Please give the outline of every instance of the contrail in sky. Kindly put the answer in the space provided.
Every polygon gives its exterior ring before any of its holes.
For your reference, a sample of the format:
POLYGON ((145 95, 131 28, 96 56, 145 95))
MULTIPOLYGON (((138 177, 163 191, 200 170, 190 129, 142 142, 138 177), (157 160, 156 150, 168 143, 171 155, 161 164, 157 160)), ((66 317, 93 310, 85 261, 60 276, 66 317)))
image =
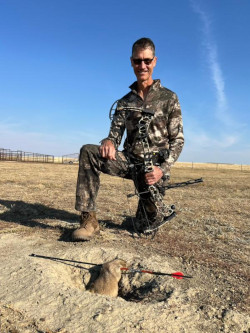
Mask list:
POLYGON ((207 55, 212 77, 213 82, 216 90, 217 108, 217 115, 220 120, 226 124, 231 123, 231 122, 228 116, 225 112, 227 107, 227 100, 224 89, 225 84, 221 68, 218 60, 216 43, 213 40, 211 30, 211 22, 207 14, 199 7, 198 3, 193 0, 189 0, 193 9, 199 16, 202 22, 203 28, 204 40, 204 44, 207 51, 207 55))

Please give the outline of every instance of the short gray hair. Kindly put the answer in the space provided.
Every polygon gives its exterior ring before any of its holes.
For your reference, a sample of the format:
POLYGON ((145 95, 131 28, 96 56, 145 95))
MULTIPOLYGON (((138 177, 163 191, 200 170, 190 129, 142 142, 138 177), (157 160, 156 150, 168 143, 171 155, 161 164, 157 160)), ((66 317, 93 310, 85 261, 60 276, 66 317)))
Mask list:
POLYGON ((145 49, 150 48, 152 50, 153 54, 154 57, 155 55, 155 46, 153 42, 150 38, 144 38, 146 37, 142 38, 138 40, 133 44, 132 49, 132 57, 133 55, 133 54, 137 48, 145 49))

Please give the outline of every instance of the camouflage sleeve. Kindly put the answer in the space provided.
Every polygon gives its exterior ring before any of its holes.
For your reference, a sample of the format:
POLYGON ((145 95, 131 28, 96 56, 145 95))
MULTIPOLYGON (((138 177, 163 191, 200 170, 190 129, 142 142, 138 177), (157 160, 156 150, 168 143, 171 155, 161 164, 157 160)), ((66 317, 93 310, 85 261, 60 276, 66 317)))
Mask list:
POLYGON ((169 114, 168 123, 167 128, 168 126, 169 142, 169 155, 165 162, 161 164, 161 168, 165 174, 169 174, 170 168, 175 162, 178 158, 182 150, 184 143, 183 124, 181 110, 179 100, 175 93, 169 104, 169 114))
POLYGON ((125 128, 125 113, 119 108, 119 104, 112 119, 112 120, 110 129, 108 137, 102 140, 101 143, 106 140, 108 140, 112 141, 116 149, 118 149, 119 145, 120 145, 125 128))

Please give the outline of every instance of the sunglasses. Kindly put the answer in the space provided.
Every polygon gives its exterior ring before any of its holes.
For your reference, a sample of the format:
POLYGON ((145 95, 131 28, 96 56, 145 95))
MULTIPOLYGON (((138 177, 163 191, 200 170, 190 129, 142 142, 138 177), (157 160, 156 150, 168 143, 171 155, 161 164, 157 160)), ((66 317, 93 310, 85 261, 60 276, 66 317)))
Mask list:
POLYGON ((142 62, 146 63, 144 64, 146 65, 150 65, 154 58, 150 59, 149 58, 143 59, 136 59, 132 58, 134 64, 137 65, 141 65, 142 62))

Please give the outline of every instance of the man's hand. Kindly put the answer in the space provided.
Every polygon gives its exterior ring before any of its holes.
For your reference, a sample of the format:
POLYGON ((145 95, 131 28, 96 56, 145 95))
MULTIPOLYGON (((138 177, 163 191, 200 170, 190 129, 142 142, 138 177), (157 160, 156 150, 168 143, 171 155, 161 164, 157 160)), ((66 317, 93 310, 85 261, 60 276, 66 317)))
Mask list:
POLYGON ((103 158, 106 158, 110 160, 116 160, 115 153, 116 155, 116 151, 113 142, 109 140, 105 140, 102 144, 99 149, 100 153, 103 158))
POLYGON ((151 172, 145 174, 145 181, 147 185, 152 185, 156 183, 161 177, 162 179, 163 174, 162 170, 156 166, 154 166, 154 170, 151 172))

